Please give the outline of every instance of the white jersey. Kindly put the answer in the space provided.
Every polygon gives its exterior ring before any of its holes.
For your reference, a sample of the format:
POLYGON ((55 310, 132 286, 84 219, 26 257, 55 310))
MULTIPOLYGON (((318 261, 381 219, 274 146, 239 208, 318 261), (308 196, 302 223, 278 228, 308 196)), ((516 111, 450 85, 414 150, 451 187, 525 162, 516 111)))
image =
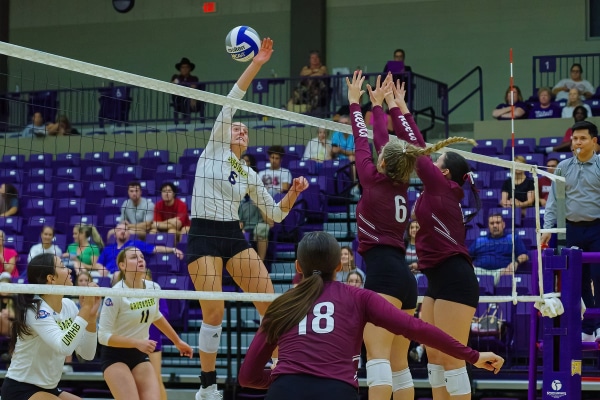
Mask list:
MULTIPOLYGON (((155 321, 163 317, 159 310, 159 299, 155 298, 149 298, 111 297, 107 296, 104 300, 103 306, 101 310, 98 334, 98 339, 100 344, 108 346, 108 341, 112 335, 122 336, 135 339, 145 340, 149 338, 149 329, 151 324, 155 321)), ((144 281, 146 289, 151 289, 160 290, 160 286, 154 282, 145 280, 144 281)), ((129 288, 123 279, 113 286, 113 288, 129 288)))
MULTIPOLYGON (((236 109, 225 105, 216 120, 206 147, 198 160, 193 191, 193 202, 191 212, 192 217, 217 221, 239 221, 238 210, 241 202, 247 193, 254 202, 268 217, 276 222, 281 222, 287 214, 280 209, 279 204, 274 201, 257 175, 256 172, 241 162, 231 150, 230 145, 231 140, 230 131, 233 116, 236 109)), ((240 100, 245 93, 235 84, 228 96, 240 100)))
POLYGON ((86 331, 87 321, 78 315, 79 311, 74 302, 67 298, 62 298, 62 311, 56 312, 42 299, 38 312, 28 309, 26 316, 26 322, 31 331, 30 335, 17 338, 15 349, 6 376, 16 381, 32 384, 45 389, 52 389, 56 388, 61 378, 65 357, 71 355, 75 350, 83 359, 92 360, 96 354, 97 334, 86 331))

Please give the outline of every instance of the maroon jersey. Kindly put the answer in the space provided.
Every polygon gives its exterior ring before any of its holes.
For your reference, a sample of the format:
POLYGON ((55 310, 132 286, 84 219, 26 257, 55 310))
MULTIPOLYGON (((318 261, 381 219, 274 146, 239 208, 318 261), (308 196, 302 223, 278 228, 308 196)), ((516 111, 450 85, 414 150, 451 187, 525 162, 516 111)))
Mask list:
POLYGON ((239 372, 238 379, 241 386, 265 389, 280 375, 303 374, 319 377, 339 380, 357 387, 357 368, 365 324, 369 322, 384 328, 397 335, 401 335, 437 349, 453 357, 475 363, 479 357, 478 352, 463 345, 439 329, 409 315, 395 307, 381 296, 369 290, 354 287, 333 281, 325 283, 323 292, 316 301, 307 316, 298 325, 282 335, 277 344, 266 344, 266 334, 260 330, 252 342, 239 372), (264 366, 277 346, 279 346, 279 356, 277 366, 272 370, 265 370, 264 366))
MULTIPOLYGON (((387 245, 405 250, 404 235, 409 216, 407 197, 408 183, 398 183, 378 171, 373 159, 367 135, 366 125, 358 104, 351 104, 350 109, 355 145, 356 167, 363 191, 357 206, 358 252, 362 254, 374 246, 387 245)), ((380 152, 382 147, 389 141, 389 135, 387 131, 387 117, 380 106, 374 106, 373 111, 373 136, 376 152, 380 152)), ((422 137, 411 116, 406 114, 415 126, 411 128, 406 117, 401 115, 399 110, 396 106, 392 111, 392 119, 395 119, 394 126, 398 138, 409 141, 417 140, 417 136, 422 137)))
POLYGON ((417 158, 416 171, 424 185, 424 189, 415 204, 414 210, 416 218, 420 226, 416 236, 416 249, 419 262, 419 269, 430 268, 455 255, 462 255, 471 263, 471 259, 465 244, 465 227, 460 202, 464 195, 463 189, 456 183, 446 178, 439 169, 427 155, 417 158))

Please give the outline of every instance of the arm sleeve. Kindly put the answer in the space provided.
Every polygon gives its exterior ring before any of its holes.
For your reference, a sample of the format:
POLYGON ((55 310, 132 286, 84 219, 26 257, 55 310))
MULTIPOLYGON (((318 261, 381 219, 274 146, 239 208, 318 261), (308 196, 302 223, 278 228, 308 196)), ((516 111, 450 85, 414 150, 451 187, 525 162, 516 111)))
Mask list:
POLYGON ((404 140, 418 147, 426 147, 426 144, 422 135, 414 120, 413 116, 409 113, 402 115, 398 107, 394 107, 390 109, 390 113, 395 134, 399 139, 404 140))
POLYGON ((125 200, 122 205, 121 208, 120 222, 125 222, 125 221, 129 222, 126 218, 126 208, 128 200, 125 200))
POLYGON ((72 354, 82 341, 84 337, 88 323, 81 316, 76 316, 70 326, 63 331, 56 322, 50 315, 44 318, 35 318, 37 317, 34 311, 30 309, 27 313, 27 320, 32 330, 53 350, 65 356, 72 354))
POLYGON ((396 308, 390 303, 375 293, 370 291, 359 291, 359 294, 365 297, 368 305, 365 309, 366 317, 369 322, 388 330, 393 333, 398 335, 402 335, 407 338, 436 349, 455 358, 467 361, 472 364, 476 363, 479 358, 479 353, 469 347, 465 346, 438 328, 407 314, 396 308))
POLYGON ((389 142, 389 134, 387 130, 387 118, 381 106, 376 106, 372 108, 373 122, 373 140, 375 147, 376 154, 380 153, 382 148, 389 142))
MULTIPOLYGON (((549 229, 554 227, 556 223, 557 215, 556 217, 557 212, 556 191, 556 185, 553 179, 551 186, 548 196, 545 208, 544 221, 543 229, 549 229)), ((560 168, 564 167, 559 164, 555 171, 555 175, 561 176, 561 172, 560 168)))
POLYGON ((116 297, 107 297, 104 299, 104 303, 101 310, 98 331, 98 340, 100 344, 104 345, 108 345, 109 340, 113 333, 116 328, 115 323, 119 310, 120 298, 116 297))
POLYGON ((271 196, 260 179, 258 178, 257 174, 250 170, 248 179, 249 189, 249 196, 259 209, 269 218, 275 222, 280 222, 289 214, 280 209, 280 203, 276 203, 271 196))
POLYGON ((98 339, 97 332, 89 332, 86 330, 84 330, 84 334, 80 344, 79 345, 76 350, 76 354, 82 358, 86 360, 93 360, 95 356, 96 352, 98 339))
POLYGON ((351 120, 353 135, 355 138, 356 160, 356 165, 357 171, 363 185, 368 185, 376 177, 378 173, 374 165, 367 135, 367 129, 360 108, 359 104, 351 104, 350 107, 351 120))
MULTIPOLYGON (((217 117, 210 136, 209 140, 205 149, 205 156, 208 158, 214 158, 214 155, 218 148, 228 147, 230 144, 230 140, 228 136, 230 129, 233 117, 236 111, 235 108, 228 106, 224 106, 217 117)), ((245 96, 245 91, 243 91, 235 84, 227 97, 237 99, 241 99, 245 96)))
POLYGON ((340 135, 342 134, 337 131, 333 133, 331 142, 332 146, 340 147, 340 135))
POLYGON ((526 254, 527 256, 527 250, 525 246, 523 241, 517 236, 515 236, 515 257, 519 257, 521 255, 526 254))
POLYGON ((429 156, 421 156, 417 158, 416 165, 416 171, 418 176, 426 187, 429 188, 426 190, 435 190, 436 188, 447 187, 448 185, 448 181, 443 175, 436 165, 434 165, 429 156))
POLYGON ((153 221, 161 222, 162 221, 160 213, 161 205, 162 204, 160 201, 155 205, 153 213, 153 221))
POLYGON ((183 222, 188 214, 188 212, 187 205, 182 201, 176 198, 177 202, 177 216, 179 220, 183 222))
POLYGON ((502 192, 506 192, 509 193, 509 198, 513 197, 512 196, 512 191, 511 182, 510 178, 504 181, 501 190, 502 192))
POLYGON ((153 220, 154 215, 155 205, 150 199, 146 199, 147 201, 147 210, 145 216, 145 221, 148 222, 152 222, 153 220))
POLYGON ((240 369, 238 376, 238 380, 241 386, 246 387, 260 389, 265 389, 269 387, 271 382, 271 369, 263 368, 270 358, 276 346, 267 344, 266 339, 266 334, 260 329, 252 341, 240 369))

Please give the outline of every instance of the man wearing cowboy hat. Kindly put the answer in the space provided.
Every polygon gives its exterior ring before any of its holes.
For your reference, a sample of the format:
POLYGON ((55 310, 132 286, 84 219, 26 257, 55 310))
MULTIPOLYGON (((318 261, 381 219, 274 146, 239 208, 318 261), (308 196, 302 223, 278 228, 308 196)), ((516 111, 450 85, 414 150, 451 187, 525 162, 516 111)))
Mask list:
MULTIPOLYGON (((191 112, 199 111, 201 116, 202 122, 204 122, 204 104, 201 102, 199 108, 196 100, 178 96, 173 96, 174 116, 175 125, 179 122, 180 115, 181 113, 184 124, 189 124, 191 121, 191 112)), ((179 63, 175 64, 175 68, 179 71, 179 74, 174 74, 171 79, 171 83, 177 84, 192 88, 199 88, 199 78, 190 74, 195 68, 195 64, 191 62, 188 58, 183 57, 179 63)))

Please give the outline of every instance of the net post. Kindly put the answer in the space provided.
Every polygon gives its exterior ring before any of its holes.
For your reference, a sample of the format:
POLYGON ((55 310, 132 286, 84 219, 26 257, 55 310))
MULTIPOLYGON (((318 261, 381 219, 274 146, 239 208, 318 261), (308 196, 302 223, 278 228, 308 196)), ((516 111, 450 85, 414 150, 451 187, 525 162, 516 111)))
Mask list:
POLYGON ((582 361, 581 326, 580 304, 581 300, 581 273, 582 251, 578 249, 565 249, 561 251, 561 256, 548 255, 543 258, 544 268, 544 286, 547 291, 561 292, 561 298, 564 308, 567 312, 555 318, 543 318, 543 354, 544 364, 543 371, 542 400, 561 398, 580 400, 582 387, 581 366, 582 361))

